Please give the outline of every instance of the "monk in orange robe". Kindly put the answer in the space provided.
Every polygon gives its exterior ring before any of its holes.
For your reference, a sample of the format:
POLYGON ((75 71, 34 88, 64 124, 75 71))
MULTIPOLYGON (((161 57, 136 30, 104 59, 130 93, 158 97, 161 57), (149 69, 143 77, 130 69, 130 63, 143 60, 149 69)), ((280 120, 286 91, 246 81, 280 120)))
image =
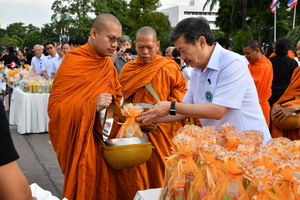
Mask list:
MULTIPOLYGON (((137 31, 135 45, 138 56, 136 60, 126 63, 123 68, 120 75, 120 82, 123 88, 124 99, 131 98, 131 103, 142 103, 155 104, 158 102, 149 92, 144 86, 148 83, 150 83, 161 101, 176 101, 181 102, 187 89, 186 82, 176 62, 169 58, 163 57, 157 54, 160 44, 157 40, 156 31, 150 27, 146 26, 141 28, 137 31)), ((171 147, 175 147, 172 141, 178 128, 182 127, 182 122, 175 122, 171 123, 159 123, 157 128, 147 136, 154 147, 151 157, 146 163, 141 165, 136 168, 137 172, 137 180, 139 184, 135 186, 137 190, 142 190, 152 188, 160 188, 164 179, 166 157, 171 156, 171 147)))
MULTIPOLYGON (((275 120, 283 121, 284 119, 292 113, 300 110, 300 67, 297 67, 294 71, 292 76, 291 81, 288 87, 284 93, 274 105, 271 111, 272 121, 275 120)), ((285 130, 280 128, 273 123, 272 122, 272 127, 271 131, 272 137, 286 137, 292 140, 299 140, 300 138, 300 128, 296 129, 285 130)))
MULTIPOLYGON (((93 131, 94 127, 99 127, 100 121, 96 120, 97 113, 104 108, 109 106, 113 98, 119 102, 121 98, 121 88, 115 68, 110 58, 116 49, 118 40, 122 35, 122 27, 118 19, 109 14, 101 14, 95 20, 90 31, 90 37, 88 43, 69 52, 62 61, 55 78, 49 100, 48 108, 48 112, 50 120, 49 125, 49 133, 51 141, 56 152, 58 161, 64 176, 63 196, 70 200, 97 200, 118 199, 116 195, 116 188, 114 182, 114 177, 117 173, 105 163, 102 153, 100 142, 94 135, 93 131)), ((112 132, 116 135, 117 131, 112 132)))
POLYGON ((244 45, 243 51, 244 51, 245 56, 249 62, 248 67, 251 74, 254 80, 256 87, 259 99, 259 102, 261 107, 268 126, 270 126, 270 106, 268 100, 270 97, 272 93, 271 86, 272 86, 273 74, 272 64, 270 60, 262 54, 260 45, 258 41, 256 40, 248 40, 244 45))

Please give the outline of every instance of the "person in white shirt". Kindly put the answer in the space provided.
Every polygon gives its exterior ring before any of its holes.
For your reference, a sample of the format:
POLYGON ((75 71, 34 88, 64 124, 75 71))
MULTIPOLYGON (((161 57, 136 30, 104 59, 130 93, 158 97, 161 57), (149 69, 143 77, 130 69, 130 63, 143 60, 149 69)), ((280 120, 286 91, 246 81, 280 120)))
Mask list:
POLYGON ((208 22, 204 17, 195 18, 191 17, 185 19, 178 23, 171 33, 169 38, 170 42, 174 42, 176 48, 181 54, 181 58, 185 60, 194 69, 192 73, 189 87, 182 104, 168 101, 163 101, 158 103, 137 119, 143 124, 148 124, 152 122, 169 122, 182 120, 188 117, 192 117, 199 118, 202 126, 215 126, 217 130, 223 123, 228 123, 236 127, 237 131, 252 130, 258 130, 264 134, 264 142, 267 142, 271 137, 270 133, 260 106, 255 85, 247 66, 241 55, 225 49, 221 47, 218 43, 214 43, 213 36, 208 22))
POLYGON ((298 63, 298 66, 300 66, 300 42, 299 40, 296 46, 296 54, 295 59, 298 63))
POLYGON ((42 72, 42 63, 44 59, 45 61, 45 57, 43 53, 44 46, 39 44, 36 44, 34 47, 34 52, 35 56, 33 57, 31 61, 31 65, 34 69, 37 74, 41 74, 42 72))
POLYGON ((47 51, 49 55, 47 56, 46 57, 42 64, 42 75, 47 79, 53 78, 52 77, 52 72, 54 71, 55 65, 59 62, 58 57, 59 59, 59 54, 58 56, 57 51, 54 43, 53 42, 49 42, 45 44, 46 51, 47 51))
POLYGON ((51 78, 53 78, 54 80, 55 76, 55 75, 65 55, 61 47, 62 47, 62 44, 59 43, 57 44, 56 45, 57 54, 60 56, 57 58, 57 62, 53 62, 53 67, 50 69, 52 70, 51 73, 51 78))

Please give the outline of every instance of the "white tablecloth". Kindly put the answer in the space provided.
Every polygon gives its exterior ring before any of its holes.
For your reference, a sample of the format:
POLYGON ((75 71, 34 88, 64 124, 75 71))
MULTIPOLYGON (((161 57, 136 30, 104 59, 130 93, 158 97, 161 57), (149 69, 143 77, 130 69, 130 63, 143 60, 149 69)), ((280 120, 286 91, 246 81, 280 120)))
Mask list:
POLYGON ((18 125, 17 131, 21 134, 29 133, 33 133, 48 132, 48 126, 49 118, 47 112, 49 93, 33 94, 29 93, 25 93, 17 87, 13 92, 11 100, 9 121, 11 125, 18 125))

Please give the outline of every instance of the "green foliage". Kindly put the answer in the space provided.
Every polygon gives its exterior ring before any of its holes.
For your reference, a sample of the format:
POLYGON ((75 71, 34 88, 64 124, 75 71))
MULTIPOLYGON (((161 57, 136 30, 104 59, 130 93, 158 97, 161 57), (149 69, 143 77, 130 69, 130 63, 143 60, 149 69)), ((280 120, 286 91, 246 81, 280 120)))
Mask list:
POLYGON ((295 48, 297 44, 300 40, 300 26, 297 26, 287 34, 286 38, 288 38, 291 42, 291 46, 292 50, 296 51, 295 50, 295 48))
POLYGON ((7 46, 5 47, 10 47, 10 46, 14 47, 14 48, 18 46, 17 41, 10 37, 9 36, 8 34, 4 34, 3 36, 0 36, 0 47, 7 46))
POLYGON ((246 32, 242 30, 237 30, 239 31, 236 31, 233 37, 233 43, 234 43, 233 47, 233 51, 239 53, 239 54, 243 54, 243 47, 245 42, 253 37, 251 33, 252 32, 246 32))
POLYGON ((51 18, 52 20, 52 26, 57 35, 61 34, 60 33, 60 30, 65 28, 69 30, 69 35, 74 36, 87 36, 89 35, 89 31, 92 23, 92 18, 88 16, 93 13, 92 0, 55 0, 52 6, 52 11, 53 9, 54 13, 51 18))
POLYGON ((148 0, 144 1, 140 0, 131 0, 129 4, 129 8, 126 14, 126 18, 131 20, 128 20, 128 26, 130 31, 126 32, 125 33, 133 38, 135 38, 135 34, 138 29, 143 26, 150 26, 156 30, 158 36, 158 40, 160 40, 162 49, 166 48, 169 44, 168 39, 171 28, 170 23, 167 17, 167 16, 162 13, 158 12, 156 12, 156 9, 161 6, 159 2, 159 0, 148 0))
POLYGON ((16 47, 23 47, 24 43, 23 39, 22 39, 19 37, 15 35, 11 37, 13 38, 12 39, 16 42, 14 43, 18 46, 16 47))
MULTIPOLYGON (((219 9, 217 13, 216 24, 225 34, 228 38, 232 37, 234 35, 239 35, 238 30, 242 29, 243 21, 247 26, 249 32, 250 30, 252 37, 262 43, 264 42, 268 43, 273 42, 274 32, 274 15, 269 8, 270 0, 253 1, 247 0, 206 0, 206 3, 212 3, 219 2, 219 9), (244 10, 246 10, 245 18, 241 15, 244 10)), ((276 32, 277 38, 284 37, 292 27, 293 12, 294 10, 287 7, 286 3, 281 3, 279 7, 276 14, 277 20, 276 27, 277 25, 276 32)), ((298 21, 296 21, 296 25, 300 23, 298 18, 298 21)), ((300 14, 299 9, 298 9, 296 14, 300 14)))
POLYGON ((46 43, 48 41, 58 41, 59 39, 59 32, 55 27, 54 23, 48 23, 43 25, 45 26, 42 28, 41 32, 44 37, 44 43, 46 43))
POLYGON ((17 36, 21 38, 25 37, 26 32, 26 28, 24 24, 25 23, 19 22, 17 23, 13 23, 8 25, 6 29, 8 36, 13 37, 13 36, 17 36))
POLYGON ((45 43, 45 39, 43 35, 40 31, 32 31, 27 34, 26 35, 24 39, 24 47, 29 47, 33 48, 35 46, 33 45, 39 44, 43 44, 45 43))
POLYGON ((117 17, 123 26, 124 31, 128 30, 127 21, 125 14, 126 13, 128 9, 128 5, 126 0, 93 0, 92 5, 94 9, 94 11, 93 11, 96 16, 100 14, 101 13, 110 13, 117 17))

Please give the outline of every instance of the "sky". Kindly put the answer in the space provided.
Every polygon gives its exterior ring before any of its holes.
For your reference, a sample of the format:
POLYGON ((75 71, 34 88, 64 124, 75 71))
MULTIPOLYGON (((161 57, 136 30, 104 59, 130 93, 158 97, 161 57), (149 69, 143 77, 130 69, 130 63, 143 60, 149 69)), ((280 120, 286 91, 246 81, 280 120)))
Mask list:
MULTIPOLYGON (((1 28, 5 29, 8 25, 17 22, 22 22, 26 25, 30 24, 30 23, 37 27, 41 27, 45 24, 51 22, 51 15, 54 13, 51 9, 52 3, 56 0, 0 0, 0 18, 1 28)), ((161 0, 162 7, 157 10, 159 10, 179 5, 189 5, 189 0, 161 0)))

